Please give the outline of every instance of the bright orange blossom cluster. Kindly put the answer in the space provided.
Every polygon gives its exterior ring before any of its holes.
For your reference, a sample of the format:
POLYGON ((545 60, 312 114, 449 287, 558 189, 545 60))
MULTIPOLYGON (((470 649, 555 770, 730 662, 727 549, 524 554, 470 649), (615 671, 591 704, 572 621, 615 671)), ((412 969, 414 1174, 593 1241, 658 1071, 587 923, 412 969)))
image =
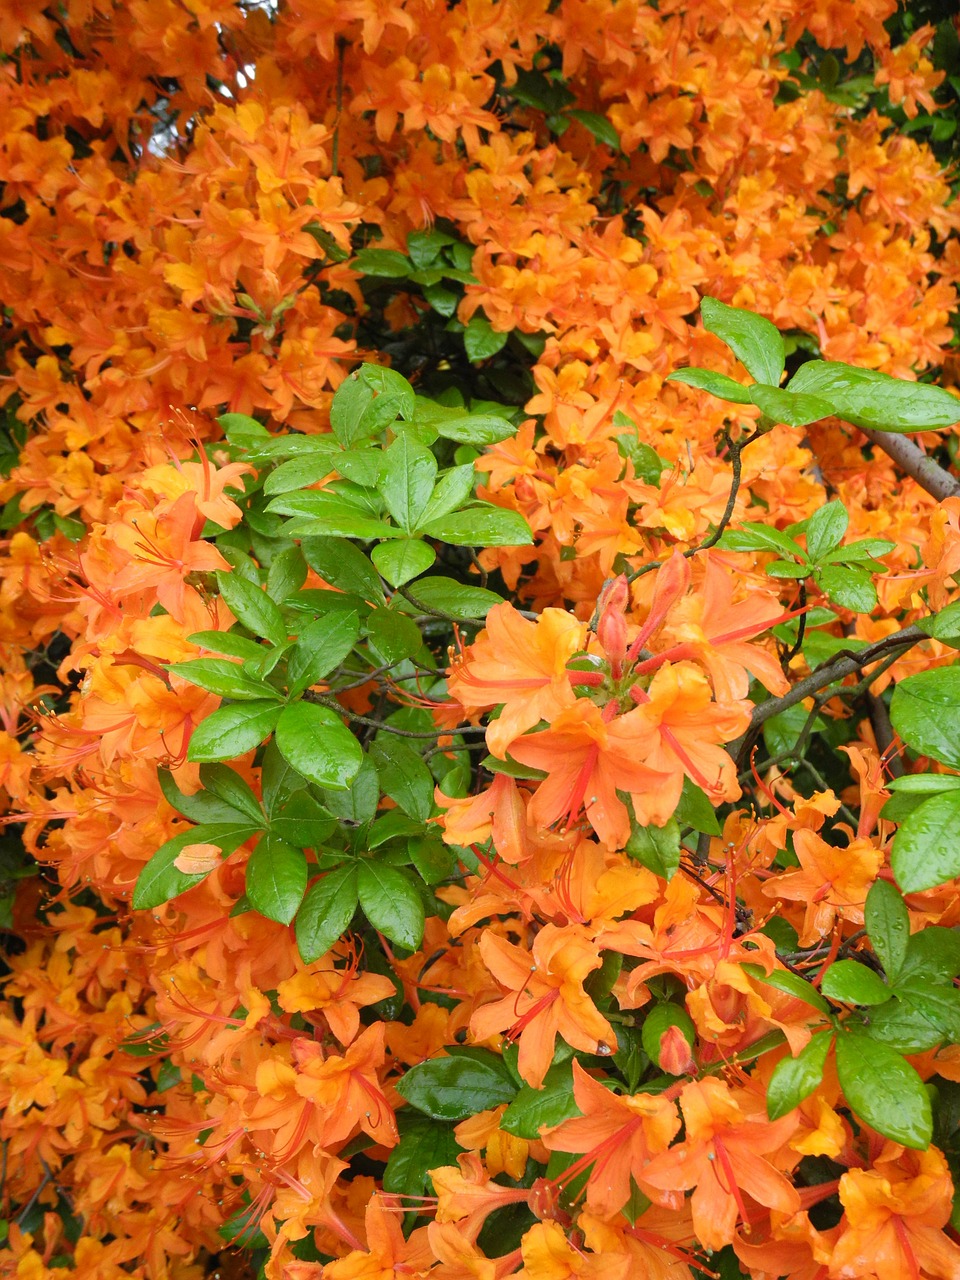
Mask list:
MULTIPOLYGON (((739 926, 778 914, 830 955, 860 930, 866 888, 887 869, 891 825, 878 818, 890 745, 867 719, 848 743, 852 785, 842 793, 766 769, 761 813, 736 810, 707 851, 703 877, 662 880, 626 856, 626 796, 647 821, 669 818, 685 776, 719 802, 737 801, 741 785, 724 749, 745 727, 750 675, 774 695, 804 669, 799 656, 785 675, 765 632, 798 606, 789 583, 778 597, 757 553, 704 552, 684 560, 718 522, 731 487, 722 406, 662 380, 681 363, 736 373, 725 348, 693 322, 703 292, 815 337, 824 356, 905 375, 941 362, 960 269, 957 208, 930 149, 818 91, 780 95, 788 70, 777 56, 804 34, 851 59, 870 52, 877 82, 913 116, 937 87, 926 29, 892 51, 884 27, 891 0, 674 0, 343 3, 132 0, 22 0, 0 12, 0 292, 5 308, 1 393, 17 458, 2 488, 11 513, 0 569, 0 773, 8 814, 61 892, 25 878, 17 899, 0 1028, 3 1194, 15 1211, 0 1269, 9 1276, 199 1280, 224 1243, 217 1230, 239 1209, 265 1233, 268 1278, 347 1280, 413 1272, 450 1280, 646 1274, 685 1280, 697 1250, 729 1247, 755 1280, 960 1275, 945 1155, 907 1150, 849 1121, 834 1073, 789 1117, 767 1120, 763 1085, 783 1047, 751 1070, 710 1071, 777 1028, 796 1049, 809 1037, 809 1010, 743 971, 742 960, 775 965, 773 940, 739 926), (300 961, 286 928, 231 910, 242 892, 242 849, 197 888, 147 917, 126 905, 139 869, 181 824, 158 788, 161 763, 187 792, 199 785, 185 747, 218 700, 163 670, 199 652, 187 636, 234 620, 202 576, 227 564, 202 534, 205 520, 232 527, 245 467, 194 459, 220 410, 259 414, 275 430, 326 431, 331 394, 363 350, 363 323, 377 308, 348 259, 358 233, 391 250, 440 219, 474 248, 461 322, 482 310, 495 330, 545 335, 523 426, 479 461, 490 498, 525 514, 535 546, 482 553, 537 620, 505 604, 452 669, 446 722, 503 708, 487 729, 489 751, 547 775, 533 784, 500 774, 482 794, 446 807, 447 838, 480 847, 491 835, 497 860, 448 894, 451 919, 431 918, 421 950, 396 962, 408 1015, 385 1020, 363 1013, 396 989, 344 943, 310 966, 300 961), (367 1171, 396 1144, 399 1075, 462 1040, 519 1044, 523 1079, 541 1083, 557 1041, 603 1055, 617 1038, 586 986, 608 955, 630 959, 612 988, 622 1017, 644 1008, 663 974, 682 984, 699 1054, 667 1037, 677 1083, 660 1095, 618 1095, 575 1066, 576 1116, 527 1141, 501 1130, 496 1108, 459 1124, 460 1161, 435 1170, 433 1220, 404 1237, 398 1206, 367 1171), (599 145, 579 119, 558 138, 541 110, 516 101, 508 121, 491 96, 541 66, 556 67, 580 108, 612 123, 622 149, 599 145), (534 1216, 515 1250, 477 1244, 488 1215, 520 1204, 534 1216), (659 485, 622 467, 619 413, 666 464, 659 485), (74 690, 57 718, 37 710, 55 679, 74 690), (565 668, 585 648, 614 687, 565 668), (560 1176, 523 1178, 555 1152, 575 1157, 560 1176), (832 1161, 837 1178, 804 1183, 801 1161, 832 1161), (624 586, 622 563, 665 566, 624 586), (47 534, 16 512, 49 512, 47 534), (797 866, 773 866, 791 837, 797 866), (565 1191, 593 1168, 572 1210, 565 1191)), ((892 540, 877 611, 850 620, 853 638, 874 641, 953 597, 960 560, 960 505, 938 503, 850 432, 830 424, 770 431, 748 449, 734 517, 785 526, 836 495, 851 511, 851 536, 892 540)), ((960 901, 954 884, 908 899, 913 923, 957 924, 960 901)), ((398 282, 384 314, 397 333, 416 325, 424 300, 398 282)), ((932 640, 887 670, 873 688, 950 657, 932 640)), ((913 1059, 924 1076, 960 1080, 956 1049, 913 1059)))

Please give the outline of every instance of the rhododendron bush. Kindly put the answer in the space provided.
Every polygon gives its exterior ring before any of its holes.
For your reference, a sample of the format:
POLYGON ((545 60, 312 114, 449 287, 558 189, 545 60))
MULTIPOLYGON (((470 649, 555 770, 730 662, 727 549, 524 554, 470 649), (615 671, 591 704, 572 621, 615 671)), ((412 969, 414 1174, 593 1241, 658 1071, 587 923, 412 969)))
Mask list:
POLYGON ((0 1102, 1 1274, 23 1278, 353 1280, 399 1274, 447 1279, 960 1277, 960 696, 960 517, 953 315, 960 281, 960 212, 952 187, 960 53, 955 27, 888 0, 396 0, 169 0, 20 0, 0 5, 0 813, 0 1102))

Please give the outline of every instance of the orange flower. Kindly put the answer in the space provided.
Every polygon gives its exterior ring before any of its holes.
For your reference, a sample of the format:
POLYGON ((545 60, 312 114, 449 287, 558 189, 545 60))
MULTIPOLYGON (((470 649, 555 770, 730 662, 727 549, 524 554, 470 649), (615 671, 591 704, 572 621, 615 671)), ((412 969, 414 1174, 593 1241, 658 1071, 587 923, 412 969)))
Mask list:
POLYGON ((583 1117, 569 1119, 543 1134, 543 1141, 548 1150, 572 1152, 583 1156, 562 1174, 566 1181, 590 1166, 585 1199, 589 1208, 602 1217, 613 1218, 623 1207, 631 1196, 631 1179, 649 1198, 671 1202, 676 1208, 680 1197, 675 1193, 665 1195, 645 1181, 644 1171, 653 1156, 665 1151, 680 1129, 680 1118, 675 1103, 660 1095, 642 1093, 631 1097, 614 1093, 593 1078, 575 1061, 573 1065, 574 1097, 583 1117))
POLYGON ((624 848, 630 834, 630 816, 617 791, 630 792, 638 817, 654 813, 664 821, 673 814, 682 784, 681 774, 673 802, 658 799, 670 785, 670 776, 643 763, 650 746, 649 718, 643 715, 644 707, 614 719, 586 698, 581 698, 557 714, 548 730, 512 742, 511 753, 518 762, 546 771, 548 775, 536 790, 528 810, 528 820, 547 827, 563 819, 567 824, 575 821, 582 807, 598 836, 612 849, 624 848))
POLYGON ((646 1167, 645 1180, 665 1191, 693 1188, 692 1211, 698 1240, 707 1249, 719 1249, 733 1240, 737 1222, 751 1220, 743 1192, 763 1206, 789 1214, 800 1209, 799 1194, 766 1156, 776 1155, 788 1140, 799 1122, 793 1113, 775 1122, 767 1121, 760 1098, 758 1107, 717 1079, 709 1078, 685 1086, 680 1101, 685 1127, 683 1141, 652 1160, 646 1167))
POLYGON ((537 935, 530 953, 489 932, 480 936, 479 947, 483 960, 495 979, 512 994, 476 1009, 469 1024, 474 1038, 481 1041, 504 1030, 508 1039, 519 1040, 519 1071, 526 1081, 539 1089, 553 1056, 558 1033, 567 1044, 590 1053, 612 1053, 616 1045, 615 1032, 583 989, 584 979, 601 965, 600 955, 584 929, 578 926, 559 927, 548 923, 537 935))
POLYGON ((867 839, 856 839, 843 849, 829 845, 811 829, 794 831, 793 842, 801 869, 780 875, 761 887, 765 896, 806 903, 800 946, 812 946, 829 933, 838 916, 859 926, 863 924, 863 908, 867 893, 883 863, 883 853, 867 839))
POLYGON ((448 692, 469 709, 503 705, 499 718, 490 724, 485 737, 491 753, 503 759, 514 739, 543 720, 549 721, 575 699, 565 664, 585 643, 586 627, 561 609, 546 609, 535 622, 526 620, 511 604, 495 606, 488 615, 485 628, 448 675, 448 692))

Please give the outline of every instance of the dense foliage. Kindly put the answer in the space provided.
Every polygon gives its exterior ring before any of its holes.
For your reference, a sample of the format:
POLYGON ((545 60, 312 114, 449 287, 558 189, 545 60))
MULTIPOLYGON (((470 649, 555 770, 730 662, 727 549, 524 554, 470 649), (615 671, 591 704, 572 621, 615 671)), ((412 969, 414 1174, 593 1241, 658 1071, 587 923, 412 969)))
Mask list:
POLYGON ((960 208, 953 198, 960 50, 954 22, 889 0, 396 0, 65 0, 0 3, 0 803, 0 913, 5 959, 0 1010, 1 1274, 21 1278, 370 1280, 414 1274, 452 1280, 738 1277, 830 1280, 960 1278, 960 929, 960 506, 954 318, 960 274, 960 208))

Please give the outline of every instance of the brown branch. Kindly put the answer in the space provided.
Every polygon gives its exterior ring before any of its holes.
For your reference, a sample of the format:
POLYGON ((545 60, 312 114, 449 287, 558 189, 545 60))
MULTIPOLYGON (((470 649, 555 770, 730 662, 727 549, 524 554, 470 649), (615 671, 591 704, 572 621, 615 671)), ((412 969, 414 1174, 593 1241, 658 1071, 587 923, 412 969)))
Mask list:
POLYGON ((908 476, 939 501, 955 496, 960 496, 960 480, 952 475, 925 453, 923 449, 907 436, 864 427, 860 427, 861 432, 874 444, 887 454, 908 476))

